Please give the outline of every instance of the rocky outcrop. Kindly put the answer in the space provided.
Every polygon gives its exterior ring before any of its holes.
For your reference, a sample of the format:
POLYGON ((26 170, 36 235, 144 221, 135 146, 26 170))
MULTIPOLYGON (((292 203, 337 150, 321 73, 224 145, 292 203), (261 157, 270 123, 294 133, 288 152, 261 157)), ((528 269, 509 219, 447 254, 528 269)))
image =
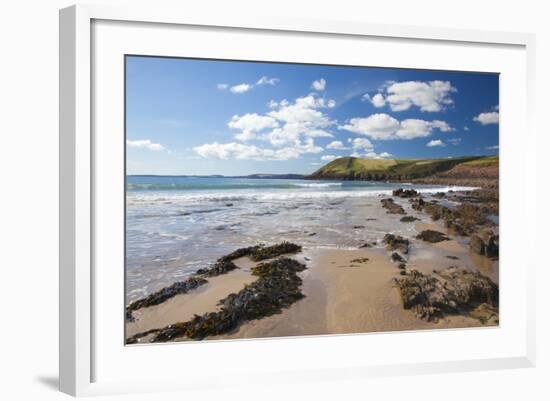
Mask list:
POLYGON ((160 304, 173 297, 180 294, 184 294, 198 287, 207 283, 207 281, 203 278, 193 276, 183 282, 177 282, 154 293, 153 293, 146 297, 129 304, 126 309, 126 319, 132 322, 133 318, 132 312, 142 308, 160 304))
POLYGON ((495 234, 492 229, 486 228, 475 234, 470 237, 470 249, 473 253, 489 257, 490 258, 497 258, 499 255, 499 238, 498 234, 495 234))
POLYGON ((405 214, 404 210, 400 205, 396 204, 392 198, 381 199, 382 206, 386 209, 387 209, 387 213, 394 214, 405 214))
POLYGON ((421 220, 413 216, 405 216, 400 219, 401 222, 412 222, 421 220))
POLYGON ((403 198, 411 198, 417 196, 419 196, 419 192, 413 189, 408 189, 398 188, 400 189, 393 190, 392 195, 395 196, 403 198))
POLYGON ((400 293, 404 308, 412 310, 417 317, 429 321, 437 321, 446 315, 471 313, 482 304, 486 304, 493 308, 498 315, 499 293, 498 286, 489 279, 478 272, 473 272, 465 268, 457 267, 451 267, 431 275, 424 274, 416 270, 412 270, 402 278, 395 279, 395 283, 400 293))
POLYGON ((260 264, 252 268, 252 273, 259 278, 237 293, 229 295, 219 302, 220 310, 203 314, 188 321, 172 324, 161 329, 151 330, 146 333, 140 333, 127 339, 127 343, 134 343, 146 335, 155 334, 151 342, 165 342, 180 337, 199 340, 211 336, 227 333, 235 329, 243 322, 258 319, 278 313, 304 297, 301 288, 302 281, 297 273, 306 269, 305 265, 293 259, 282 257, 273 261, 260 264))
POLYGON ((415 237, 418 239, 420 239, 424 241, 432 243, 436 243, 449 240, 449 238, 442 233, 438 231, 432 230, 423 230, 423 231, 415 237))
POLYGON ((386 245, 387 250, 392 251, 398 250, 405 254, 408 254, 409 248, 409 240, 402 237, 402 236, 391 234, 386 234, 383 239, 383 241, 386 245))

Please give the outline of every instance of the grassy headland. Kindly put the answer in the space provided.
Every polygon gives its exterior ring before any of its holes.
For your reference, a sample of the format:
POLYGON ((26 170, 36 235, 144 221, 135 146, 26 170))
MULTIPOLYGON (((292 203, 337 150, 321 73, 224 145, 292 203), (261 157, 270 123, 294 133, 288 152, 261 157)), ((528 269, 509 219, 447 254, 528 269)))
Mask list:
POLYGON ((381 181, 412 181, 422 183, 459 185, 470 185, 488 187, 498 187, 498 174, 499 160, 498 156, 472 156, 470 157, 463 157, 439 159, 411 159, 393 160, 385 159, 381 160, 365 159, 353 157, 343 157, 332 161, 305 178, 310 179, 364 180, 381 181))

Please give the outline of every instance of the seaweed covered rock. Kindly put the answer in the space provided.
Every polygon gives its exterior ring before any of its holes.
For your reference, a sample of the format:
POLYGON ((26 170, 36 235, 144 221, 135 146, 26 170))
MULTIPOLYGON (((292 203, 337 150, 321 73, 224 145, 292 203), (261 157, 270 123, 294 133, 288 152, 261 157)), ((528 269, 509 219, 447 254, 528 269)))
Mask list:
POLYGON ((450 314, 472 313, 478 306, 485 303, 489 305, 498 311, 499 293, 498 286, 489 279, 478 272, 474 272, 460 267, 451 267, 431 275, 424 274, 416 270, 412 270, 405 277, 394 280, 400 293, 404 308, 412 310, 417 317, 430 321, 435 321, 444 316, 450 314))
POLYGON ((409 199, 410 204, 411 202, 411 206, 414 210, 421 211, 422 211, 426 203, 421 197, 417 198, 409 199))
POLYGON ((231 261, 227 261, 220 258, 212 267, 208 268, 204 268, 197 270, 196 274, 201 276, 208 277, 214 277, 229 272, 239 267, 231 261))
POLYGON ((383 239, 383 241, 386 245, 386 248, 390 251, 400 250, 403 254, 408 254, 409 248, 409 240, 402 237, 402 236, 391 234, 386 234, 383 239))
POLYGON ((303 249, 301 246, 293 243, 284 241, 284 242, 272 246, 264 247, 259 247, 252 252, 249 256, 253 261, 261 261, 266 259, 270 259, 276 257, 286 254, 291 254, 299 252, 303 249))
POLYGON ((396 204, 392 198, 385 198, 380 201, 385 209, 387 209, 387 213, 394 214, 405 214, 404 210, 400 205, 396 204))
POLYGON ((490 229, 484 229, 477 233, 472 235, 470 239, 470 250, 474 253, 492 258, 497 258, 499 255, 499 236, 490 229))
POLYGON ((405 216, 400 219, 401 222, 412 222, 421 220, 413 216, 405 216))
POLYGON ((413 189, 406 189, 401 188, 394 190, 392 193, 393 196, 395 196, 403 198, 411 198, 417 196, 419 196, 419 192, 413 189))
POLYGON ((235 329, 241 324, 246 321, 258 319, 278 313, 304 297, 301 288, 302 281, 297 273, 306 269, 305 265, 293 259, 283 257, 267 263, 262 263, 252 268, 252 273, 259 278, 235 294, 230 294, 219 302, 220 310, 196 316, 189 321, 176 323, 156 331, 152 342, 162 342, 185 336, 191 339, 201 339, 210 336, 223 334, 235 329))
POLYGON ((226 255, 219 258, 217 262, 228 262, 251 254, 258 250, 261 246, 252 246, 248 247, 240 248, 226 255))
POLYGON ((449 240, 449 238, 442 233, 438 231, 432 230, 423 230, 423 231, 415 237, 418 239, 420 239, 424 241, 432 243, 436 243, 449 240))
POLYGON ((394 252, 391 254, 391 258, 393 262, 396 262, 405 263, 406 261, 401 255, 396 252, 394 252))
POLYGON ((146 297, 129 304, 126 309, 126 318, 131 321, 133 318, 131 312, 142 308, 160 304, 173 297, 180 294, 184 294, 198 287, 207 283, 207 280, 195 276, 193 276, 182 282, 177 282, 154 293, 153 293, 146 297))

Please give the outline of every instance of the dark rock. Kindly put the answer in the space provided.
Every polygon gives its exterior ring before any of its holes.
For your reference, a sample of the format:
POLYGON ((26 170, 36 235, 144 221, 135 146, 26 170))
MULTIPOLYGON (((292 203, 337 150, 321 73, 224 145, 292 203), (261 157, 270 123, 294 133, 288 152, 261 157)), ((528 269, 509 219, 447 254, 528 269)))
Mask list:
POLYGON ((383 241, 386 245, 386 248, 391 251, 398 250, 405 254, 408 254, 409 246, 409 240, 402 237, 402 236, 391 234, 386 234, 383 239, 383 241))
POLYGON ((417 196, 419 196, 419 194, 416 190, 412 189, 406 189, 400 188, 398 189, 397 189, 392 192, 393 196, 396 196, 404 198, 411 198, 417 196))
POLYGON ((459 260, 459 257, 452 255, 447 255, 446 258, 454 260, 459 260))
POLYGON ((177 282, 154 293, 153 293, 146 297, 131 303, 126 308, 126 314, 127 320, 133 311, 134 311, 142 308, 160 304, 173 297, 180 294, 184 294, 198 287, 207 283, 207 280, 193 276, 182 282, 177 282))
POLYGON ((442 233, 438 231, 432 230, 425 230, 416 236, 417 239, 421 239, 421 240, 432 243, 437 243, 443 241, 449 240, 449 238, 442 233))
POLYGON ((421 220, 413 216, 405 216, 400 219, 401 222, 412 222, 421 220))
POLYGON ((411 206, 414 210, 421 211, 422 211, 426 203, 423 199, 419 197, 420 198, 409 199, 410 204, 411 202, 411 206))
POLYGON ((299 252, 303 249, 301 246, 296 244, 284 241, 282 243, 267 247, 259 247, 248 256, 254 261, 261 261, 267 259, 273 258, 285 254, 291 254, 299 252))
POLYGON ((392 198, 381 199, 382 206, 388 210, 387 213, 394 214, 405 214, 404 210, 400 205, 396 204, 392 198))
POLYGON ((358 247, 360 248, 368 248, 372 247, 372 245, 366 242, 364 243, 363 244, 358 247))
POLYGON ((406 268, 406 264, 404 263, 400 263, 398 266, 399 269, 404 270, 406 268))
POLYGON ((497 258, 499 255, 499 236, 494 233, 492 229, 487 228, 477 233, 472 235, 470 239, 470 250, 474 253, 492 258, 497 258))
POLYGON ((211 267, 209 268, 204 268, 197 270, 196 274, 201 276, 208 277, 214 277, 223 274, 227 273, 239 267, 231 261, 220 260, 211 267))
POLYGON ((394 252, 391 254, 391 258, 393 262, 396 262, 405 263, 406 261, 401 255, 396 252, 394 252))
POLYGON ((356 229, 363 229, 366 227, 362 225, 354 225, 353 228, 356 229))
POLYGON ((430 321, 435 321, 448 314, 470 313, 481 304, 485 303, 498 310, 499 296, 498 286, 489 279, 478 272, 473 272, 461 267, 451 267, 432 275, 426 275, 416 270, 410 271, 407 277, 395 280, 396 285, 400 292, 404 308, 413 310, 417 317, 430 321))
POLYGON ((350 261, 350 263, 357 263, 361 264, 366 263, 369 261, 369 258, 364 257, 362 258, 357 258, 350 261))
POLYGON ((406 270, 402 269, 401 269, 399 273, 399 274, 404 276, 408 274, 407 273, 406 270))

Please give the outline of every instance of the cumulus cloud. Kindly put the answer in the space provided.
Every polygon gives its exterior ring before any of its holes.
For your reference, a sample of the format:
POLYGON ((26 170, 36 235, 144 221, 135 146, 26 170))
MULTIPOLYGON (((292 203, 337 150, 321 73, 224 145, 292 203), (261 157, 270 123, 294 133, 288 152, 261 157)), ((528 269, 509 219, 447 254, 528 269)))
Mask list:
POLYGON ((446 146, 444 142, 440 140, 431 140, 425 145, 428 147, 442 147, 446 146))
POLYGON ((491 111, 493 112, 489 112, 481 113, 473 118, 473 121, 477 122, 483 125, 496 124, 500 123, 499 122, 499 112, 497 111, 491 111))
POLYGON ((381 93, 378 93, 371 97, 369 94, 365 94, 362 99, 369 101, 375 107, 380 108, 385 106, 386 105, 386 101, 381 93))
POLYGON ((270 78, 266 76, 262 76, 256 83, 257 86, 266 85, 271 85, 273 86, 277 84, 280 80, 277 78, 270 78))
POLYGON ((354 149, 358 149, 372 151, 374 148, 374 146, 368 139, 364 138, 356 138, 352 140, 348 140, 352 145, 353 150, 354 149))
POLYGON ((126 140, 126 143, 128 147, 138 148, 142 148, 147 149, 153 151, 160 151, 165 150, 165 147, 158 143, 154 143, 150 140, 149 139, 145 139, 143 140, 126 140))
POLYGON ((376 107, 382 107, 388 104, 392 111, 404 111, 409 109, 414 106, 425 112, 437 112, 454 103, 450 95, 458 90, 448 81, 435 80, 426 82, 422 81, 388 82, 380 88, 380 92, 372 97, 368 94, 363 97, 371 102, 376 107))
POLYGON ((332 108, 334 108, 336 105, 336 101, 332 99, 329 99, 327 103, 327 107, 332 108))
POLYGON ((265 161, 266 160, 287 160, 297 158, 306 153, 319 153, 323 151, 323 148, 315 145, 312 138, 308 138, 303 141, 296 141, 292 146, 276 149, 271 149, 259 147, 255 145, 250 145, 234 142, 222 144, 216 142, 195 147, 193 150, 200 156, 206 158, 247 160, 265 161))
POLYGON ((372 139, 379 140, 411 139, 429 136, 434 130, 438 130, 442 132, 448 132, 453 130, 448 123, 440 120, 429 121, 417 119, 408 119, 400 121, 389 115, 384 113, 377 113, 365 118, 354 118, 350 120, 348 124, 342 125, 337 128, 366 136, 372 139))
POLYGON ((313 81, 312 85, 311 86, 312 89, 317 91, 321 91, 325 90, 326 84, 326 80, 322 78, 321 79, 313 81))
POLYGON ((234 136, 237 139, 243 141, 251 140, 256 138, 258 132, 271 128, 279 127, 277 121, 273 118, 269 116, 261 115, 254 113, 248 113, 242 116, 234 115, 228 124, 229 128, 242 131, 234 136))
POLYGON ((383 152, 379 154, 373 151, 362 153, 355 151, 349 156, 354 157, 366 159, 384 159, 392 157, 392 155, 391 154, 387 152, 383 152))
POLYGON ((221 83, 217 84, 217 89, 220 90, 225 90, 229 88, 229 85, 224 83, 221 83))
POLYGON ((332 141, 325 147, 328 149, 341 150, 350 149, 346 147, 345 147, 343 143, 340 141, 332 141))
POLYGON ((339 157, 335 155, 325 155, 321 157, 321 160, 326 161, 330 161, 334 160, 339 157))
POLYGON ((249 84, 243 83, 230 87, 229 91, 230 90, 232 93, 241 94, 247 92, 252 89, 253 86, 249 84))

